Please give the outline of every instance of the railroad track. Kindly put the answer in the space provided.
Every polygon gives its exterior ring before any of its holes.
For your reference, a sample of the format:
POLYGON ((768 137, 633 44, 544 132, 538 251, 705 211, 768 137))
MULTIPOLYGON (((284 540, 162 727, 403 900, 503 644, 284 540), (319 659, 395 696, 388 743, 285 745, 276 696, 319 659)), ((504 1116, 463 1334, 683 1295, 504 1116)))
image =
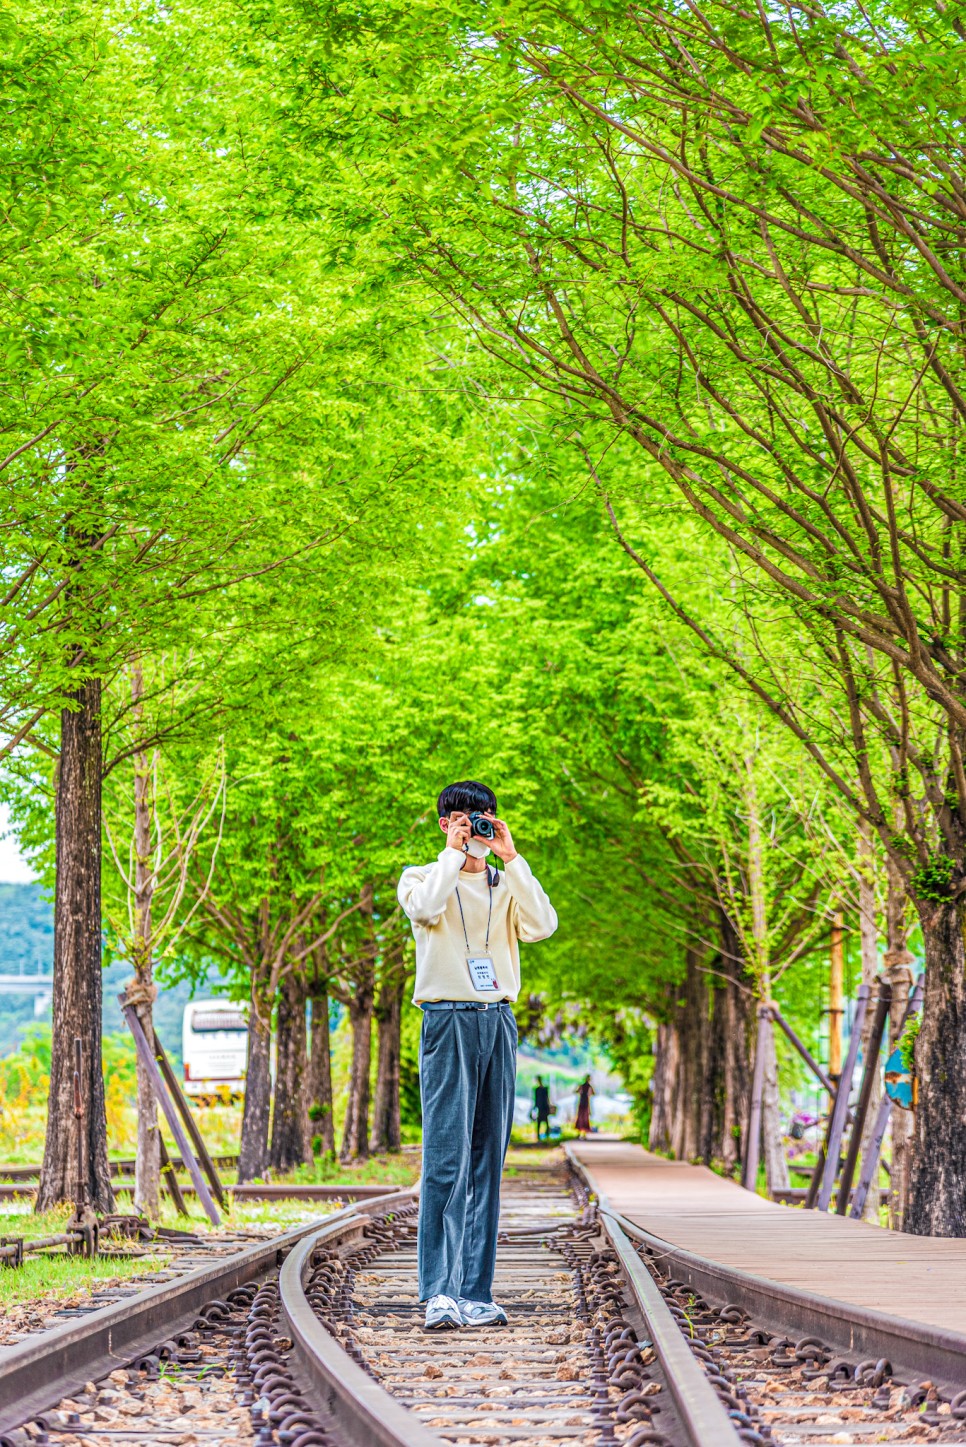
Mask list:
POLYGON ((734 1447, 738 1444, 966 1443, 956 1381, 892 1371, 889 1362, 840 1352, 819 1340, 793 1339, 757 1322, 744 1306, 707 1299, 669 1263, 667 1249, 589 1200, 586 1185, 561 1165, 523 1168, 505 1179, 495 1294, 508 1308, 508 1327, 424 1334, 415 1293, 416 1200, 412 1192, 360 1204, 154 1290, 59 1330, 61 1342, 37 1340, 0 1357, 0 1447, 50 1442, 69 1447, 195 1442, 211 1447, 254 1439, 255 1447, 437 1447, 441 1444, 526 1444, 530 1447, 734 1447))
MULTIPOLYGON (((42 1167, 38 1164, 19 1164, 15 1165, 0 1163, 0 1182, 38 1181, 42 1167)), ((109 1163, 110 1172, 112 1177, 131 1175, 135 1169, 135 1162, 133 1158, 112 1159, 109 1163)), ((219 1168, 231 1168, 237 1166, 239 1158, 237 1153, 212 1156, 213 1163, 219 1168)), ((184 1169, 184 1162, 181 1157, 176 1155, 172 1159, 172 1164, 177 1169, 184 1169)))

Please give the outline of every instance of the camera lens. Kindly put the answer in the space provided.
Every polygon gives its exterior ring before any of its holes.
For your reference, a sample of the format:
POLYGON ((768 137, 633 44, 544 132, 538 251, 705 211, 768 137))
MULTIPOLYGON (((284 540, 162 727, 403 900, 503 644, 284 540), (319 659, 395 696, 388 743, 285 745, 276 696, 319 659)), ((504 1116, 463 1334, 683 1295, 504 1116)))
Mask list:
POLYGON ((470 820, 473 834, 484 839, 493 839, 495 835, 495 826, 493 821, 481 813, 471 813, 470 820))

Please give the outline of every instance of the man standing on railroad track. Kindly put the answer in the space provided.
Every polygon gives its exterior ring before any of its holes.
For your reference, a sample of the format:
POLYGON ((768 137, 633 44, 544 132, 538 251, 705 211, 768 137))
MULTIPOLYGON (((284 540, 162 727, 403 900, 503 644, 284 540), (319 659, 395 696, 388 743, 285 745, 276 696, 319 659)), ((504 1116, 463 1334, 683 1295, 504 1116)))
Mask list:
POLYGON ((516 849, 506 823, 498 818, 494 791, 473 780, 447 786, 438 797, 438 819, 447 841, 434 864, 404 869, 398 887, 399 901, 412 923, 416 949, 415 1003, 423 1010, 419 1062, 423 1123, 423 1161, 418 1234, 419 1300, 426 1302, 426 1330, 506 1324, 504 1309, 492 1301, 502 1169, 513 1123, 517 1032, 512 1006, 520 990, 519 941, 534 942, 551 936, 558 921, 549 899, 516 849), (491 850, 506 866, 501 872, 485 862, 491 850))

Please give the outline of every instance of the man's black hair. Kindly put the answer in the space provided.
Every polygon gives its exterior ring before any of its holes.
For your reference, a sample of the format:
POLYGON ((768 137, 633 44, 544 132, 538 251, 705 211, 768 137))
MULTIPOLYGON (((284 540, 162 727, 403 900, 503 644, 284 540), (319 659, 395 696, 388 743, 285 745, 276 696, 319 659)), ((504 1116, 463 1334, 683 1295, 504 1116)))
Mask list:
POLYGON ((447 817, 450 813, 459 811, 465 813, 493 811, 494 815, 497 811, 497 799, 492 790, 477 781, 465 781, 449 785, 443 789, 438 798, 438 817, 447 817))

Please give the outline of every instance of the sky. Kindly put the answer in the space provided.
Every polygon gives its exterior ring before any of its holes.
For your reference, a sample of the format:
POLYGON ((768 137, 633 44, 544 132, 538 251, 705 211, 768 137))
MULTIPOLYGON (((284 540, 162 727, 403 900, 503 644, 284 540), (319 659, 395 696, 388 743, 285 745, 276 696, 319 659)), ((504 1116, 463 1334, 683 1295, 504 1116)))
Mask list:
POLYGON ((0 882, 9 882, 20 883, 33 881, 35 876, 29 865, 20 853, 16 839, 11 830, 9 815, 6 806, 0 804, 0 882))

